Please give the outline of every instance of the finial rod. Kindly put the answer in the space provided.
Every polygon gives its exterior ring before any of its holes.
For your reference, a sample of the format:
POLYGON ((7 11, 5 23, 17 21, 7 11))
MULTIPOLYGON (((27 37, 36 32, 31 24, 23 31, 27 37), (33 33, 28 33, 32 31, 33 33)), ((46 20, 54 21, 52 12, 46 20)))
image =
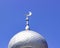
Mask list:
POLYGON ((29 14, 26 15, 26 25, 25 30, 29 30, 30 29, 29 24, 29 16, 33 15, 31 14, 33 13, 29 11, 29 14))

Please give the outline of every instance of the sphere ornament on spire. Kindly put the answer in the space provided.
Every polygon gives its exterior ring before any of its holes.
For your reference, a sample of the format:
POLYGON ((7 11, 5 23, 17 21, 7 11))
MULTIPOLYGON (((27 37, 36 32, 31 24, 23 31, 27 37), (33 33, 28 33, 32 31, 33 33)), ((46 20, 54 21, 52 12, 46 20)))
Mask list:
POLYGON ((26 17, 26 26, 25 30, 20 32, 13 36, 8 45, 8 48, 48 48, 48 45, 46 41, 42 35, 34 31, 30 30, 29 29, 29 22, 28 24, 29 18, 28 18, 31 14, 31 12, 29 16, 29 13, 26 17))

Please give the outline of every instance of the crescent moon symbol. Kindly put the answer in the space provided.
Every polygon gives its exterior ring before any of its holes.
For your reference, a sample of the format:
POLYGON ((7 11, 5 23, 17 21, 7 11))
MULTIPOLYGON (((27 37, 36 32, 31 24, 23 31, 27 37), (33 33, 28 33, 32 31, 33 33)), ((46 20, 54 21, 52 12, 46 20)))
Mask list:
POLYGON ((31 16, 32 14, 32 12, 30 10, 28 15, 27 13, 27 16, 31 16))

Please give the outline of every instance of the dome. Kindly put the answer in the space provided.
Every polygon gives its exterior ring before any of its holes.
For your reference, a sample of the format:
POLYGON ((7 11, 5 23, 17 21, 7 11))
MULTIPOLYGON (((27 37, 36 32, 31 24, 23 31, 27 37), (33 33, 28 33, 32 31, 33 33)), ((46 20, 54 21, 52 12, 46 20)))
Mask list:
POLYGON ((34 31, 29 30, 25 30, 23 31, 22 31, 13 36, 9 43, 8 48, 48 48, 48 46, 46 40, 38 33, 34 31))

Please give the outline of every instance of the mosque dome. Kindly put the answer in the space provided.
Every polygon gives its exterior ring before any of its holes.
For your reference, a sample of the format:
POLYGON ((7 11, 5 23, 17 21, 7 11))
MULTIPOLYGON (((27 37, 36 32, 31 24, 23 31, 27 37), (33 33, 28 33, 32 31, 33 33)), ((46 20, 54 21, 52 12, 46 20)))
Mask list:
POLYGON ((30 12, 29 13, 26 17, 26 25, 25 30, 20 32, 13 36, 8 45, 8 48, 48 48, 47 42, 46 41, 43 36, 42 36, 38 33, 34 31, 30 30, 29 23, 29 18, 27 18, 33 14, 30 12))
POLYGON ((28 30, 24 30, 26 31, 22 31, 18 33, 14 36, 12 38, 9 43, 8 48, 48 48, 46 40, 38 33, 34 31, 28 30))

